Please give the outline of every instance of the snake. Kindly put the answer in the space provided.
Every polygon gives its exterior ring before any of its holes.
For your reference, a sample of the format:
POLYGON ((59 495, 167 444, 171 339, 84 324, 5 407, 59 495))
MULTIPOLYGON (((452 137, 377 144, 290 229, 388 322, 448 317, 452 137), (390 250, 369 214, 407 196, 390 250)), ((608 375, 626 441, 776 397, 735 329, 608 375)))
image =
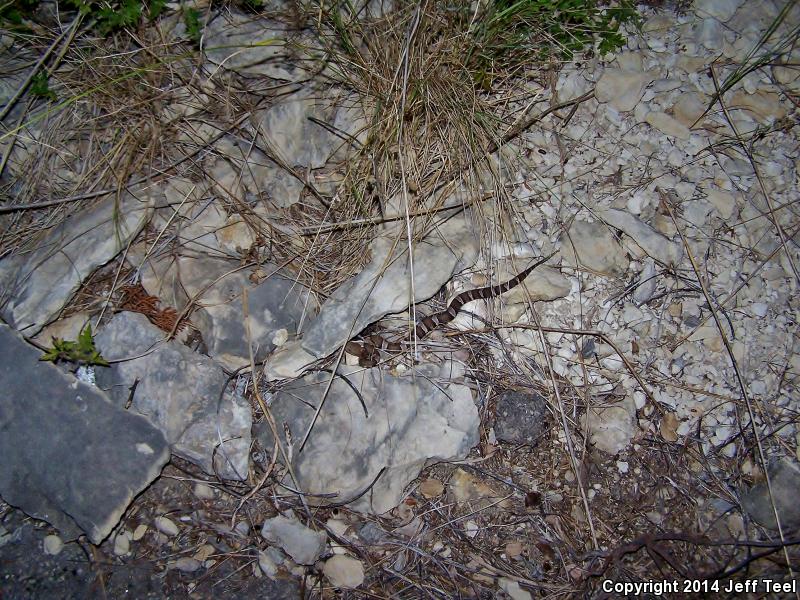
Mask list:
MULTIPOLYGON (((522 283, 534 270, 552 257, 555 252, 537 261, 515 276, 504 283, 465 291, 454 297, 445 310, 423 318, 416 323, 413 333, 418 341, 435 329, 444 325, 454 320, 464 305, 474 300, 487 299, 501 295, 522 283)), ((374 334, 349 341, 345 344, 345 352, 357 357, 360 366, 371 367, 377 365, 379 360, 379 350, 396 353, 404 351, 401 342, 391 341, 382 335, 374 334)))

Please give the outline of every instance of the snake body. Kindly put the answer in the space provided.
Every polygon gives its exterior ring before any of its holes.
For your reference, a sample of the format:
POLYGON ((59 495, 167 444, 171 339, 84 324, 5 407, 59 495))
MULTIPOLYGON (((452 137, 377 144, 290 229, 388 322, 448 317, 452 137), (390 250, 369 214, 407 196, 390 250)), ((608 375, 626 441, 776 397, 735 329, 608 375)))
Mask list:
MULTIPOLYGON (((506 282, 497 285, 484 287, 466 291, 459 294, 450 302, 446 310, 425 317, 418 321, 414 331, 416 339, 422 339, 433 330, 450 322, 455 318, 463 306, 469 302, 481 299, 486 299, 501 295, 515 287, 525 280, 532 271, 551 258, 553 253, 536 262, 506 282)), ((348 353, 358 357, 360 366, 374 366, 378 363, 380 349, 391 352, 400 352, 404 349, 401 343, 389 340, 380 335, 374 334, 363 338, 347 342, 345 349, 348 353)))

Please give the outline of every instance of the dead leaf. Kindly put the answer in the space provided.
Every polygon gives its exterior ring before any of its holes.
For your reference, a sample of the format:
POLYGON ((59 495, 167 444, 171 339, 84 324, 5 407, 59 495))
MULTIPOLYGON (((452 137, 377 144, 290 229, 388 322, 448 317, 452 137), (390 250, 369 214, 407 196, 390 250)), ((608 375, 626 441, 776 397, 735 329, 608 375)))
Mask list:
POLYGON ((678 439, 677 429, 680 423, 680 422, 675 413, 670 413, 668 412, 662 417, 660 425, 660 432, 663 439, 668 442, 676 442, 678 439))

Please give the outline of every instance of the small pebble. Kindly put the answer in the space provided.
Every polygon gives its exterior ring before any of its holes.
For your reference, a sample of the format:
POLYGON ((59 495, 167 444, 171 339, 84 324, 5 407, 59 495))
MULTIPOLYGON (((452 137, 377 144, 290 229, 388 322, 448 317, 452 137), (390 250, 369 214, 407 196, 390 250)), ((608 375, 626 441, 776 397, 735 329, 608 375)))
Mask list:
POLYGON ((364 571, 362 563, 353 557, 344 555, 336 555, 325 562, 323 566, 323 572, 334 587, 351 589, 359 586, 364 580, 364 571))
POLYGON ((193 490, 194 495, 199 499, 204 500, 210 500, 214 498, 214 491, 211 487, 204 483, 195 483, 193 490))
POLYGON ((177 560, 173 565, 174 568, 180 571, 185 572, 192 572, 196 571, 202 567, 202 562, 194 558, 188 557, 182 557, 177 560))
POLYGON ((465 522, 464 527, 465 534, 469 537, 472 538, 476 537, 479 531, 479 527, 477 523, 471 520, 465 522))
POLYGON ((157 530, 162 533, 168 536, 174 536, 178 534, 179 530, 176 524, 167 517, 156 517, 154 524, 157 530))
POLYGON ((113 553, 117 556, 124 556, 130 553, 130 540, 131 534, 128 532, 122 532, 115 536, 114 540, 113 553))
POLYGON ((58 554, 63 550, 64 544, 60 537, 56 535, 49 535, 44 538, 43 543, 43 549, 46 554, 54 556, 58 554))
POLYGON ((247 522, 243 521, 239 521, 234 527, 234 531, 238 534, 242 536, 248 535, 250 528, 247 522))
POLYGON ((132 536, 133 541, 139 541, 144 537, 148 530, 148 526, 145 524, 139 524, 135 529, 132 536))

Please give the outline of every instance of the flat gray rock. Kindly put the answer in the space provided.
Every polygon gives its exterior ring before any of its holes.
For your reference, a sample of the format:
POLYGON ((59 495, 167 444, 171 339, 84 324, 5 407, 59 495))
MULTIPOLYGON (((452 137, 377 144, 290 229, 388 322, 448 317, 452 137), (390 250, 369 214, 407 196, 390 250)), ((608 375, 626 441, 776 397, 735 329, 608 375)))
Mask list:
POLYGON ((655 75, 651 73, 624 69, 606 68, 597 82, 595 93, 598 101, 602 103, 609 103, 616 109, 623 112, 632 111, 642 98, 645 88, 655 79, 655 75))
POLYGON ((619 275, 625 272, 628 266, 628 261, 622 248, 608 227, 599 222, 590 222, 575 220, 567 233, 561 235, 562 248, 561 252, 566 265, 573 266, 579 265, 598 274, 612 276, 619 275))
POLYGON ((407 252, 402 244, 399 251, 395 249, 390 261, 385 260, 395 246, 389 237, 377 237, 371 247, 372 261, 357 275, 338 288, 323 305, 317 318, 308 326, 302 341, 302 348, 319 358, 328 355, 370 324, 388 314, 403 311, 413 304, 430 298, 456 273, 472 265, 477 258, 477 239, 467 222, 460 218, 453 218, 415 245, 413 260, 414 297, 412 298, 411 282, 412 278, 407 252))
MULTIPOLYGON (((318 372, 286 385, 273 398, 271 409, 277 423, 284 424, 290 430, 294 445, 296 475, 303 490, 315 494, 335 494, 334 502, 349 501, 369 487, 368 492, 349 505, 356 510, 382 513, 396 506, 402 499, 404 490, 431 458, 446 460, 463 458, 478 441, 479 416, 469 388, 459 382, 463 377, 463 366, 446 361, 441 365, 422 365, 400 377, 394 377, 379 369, 362 369, 342 365, 330 388, 320 414, 302 452, 298 449, 328 384, 330 373, 318 372)), ((259 436, 264 448, 273 449, 272 435, 262 427, 259 436)))
POLYGON ((772 498, 765 482, 757 484, 742 496, 742 507, 753 519, 763 526, 773 530, 777 530, 777 524, 772 499, 777 510, 783 531, 800 528, 800 505, 798 501, 800 494, 800 465, 796 462, 785 459, 776 460, 770 465, 769 470, 772 498))
MULTIPOLYGON (((308 291, 273 264, 265 263, 259 268, 266 278, 256 285, 249 279, 254 269, 242 270, 238 262, 206 256, 182 256, 172 263, 165 278, 174 282, 174 295, 185 293, 196 300, 201 309, 193 311, 191 318, 193 324, 201 332, 209 354, 231 370, 249 364, 250 358, 245 322, 246 314, 255 360, 260 361, 275 348, 273 337, 283 328, 291 336, 296 334, 303 319, 311 316, 316 312, 317 304, 308 291), (243 290, 247 290, 247 309, 245 312, 243 290)), ((176 299, 176 305, 181 309, 185 304, 185 300, 176 299)))
POLYGON ((56 317, 77 290, 86 276, 99 266, 105 264, 118 254, 141 229, 150 217, 153 200, 144 193, 135 195, 126 192, 118 204, 110 197, 90 208, 76 213, 51 230, 44 230, 31 250, 0 261, 0 316, 16 329, 32 335, 56 317))
MULTIPOLYGON (((364 142, 367 123, 362 109, 357 102, 357 96, 332 89, 320 91, 305 87, 299 91, 281 98, 273 106, 262 113, 260 127, 269 136, 274 150, 285 164, 291 167, 298 165, 312 169, 324 166, 329 160, 334 159, 338 149, 346 150, 352 144, 343 140, 351 137, 364 142)), ((340 158, 344 158, 345 152, 340 152, 340 158)))
POLYGON ((145 416, 149 421, 163 432, 174 453, 196 464, 209 473, 228 479, 244 480, 247 476, 250 443, 251 411, 248 402, 228 389, 226 376, 221 367, 212 360, 175 341, 162 342, 166 334, 150 323, 144 315, 122 311, 95 337, 96 346, 108 361, 126 359, 105 370, 98 370, 98 384, 102 387, 109 387, 111 398, 122 407, 130 400, 130 389, 138 380, 129 409, 145 416))
MULTIPOLYGON (((309 73, 303 68, 304 61, 308 59, 306 48, 312 47, 312 41, 307 34, 303 36, 280 22, 246 15, 241 13, 225 11, 207 25, 204 35, 205 39, 204 47, 207 60, 214 65, 223 67, 245 76, 264 76, 289 82, 307 78, 309 73)), ((212 72, 216 67, 209 67, 212 72)))
POLYGON ((52 364, 39 361, 40 351, 29 345, 12 329, 0 323, 0 457, 0 495, 8 503, 18 507, 33 517, 47 521, 59 529, 65 536, 76 537, 83 531, 93 543, 98 544, 109 535, 134 497, 156 478, 169 458, 169 450, 163 435, 144 418, 112 404, 106 394, 79 381, 52 364))

